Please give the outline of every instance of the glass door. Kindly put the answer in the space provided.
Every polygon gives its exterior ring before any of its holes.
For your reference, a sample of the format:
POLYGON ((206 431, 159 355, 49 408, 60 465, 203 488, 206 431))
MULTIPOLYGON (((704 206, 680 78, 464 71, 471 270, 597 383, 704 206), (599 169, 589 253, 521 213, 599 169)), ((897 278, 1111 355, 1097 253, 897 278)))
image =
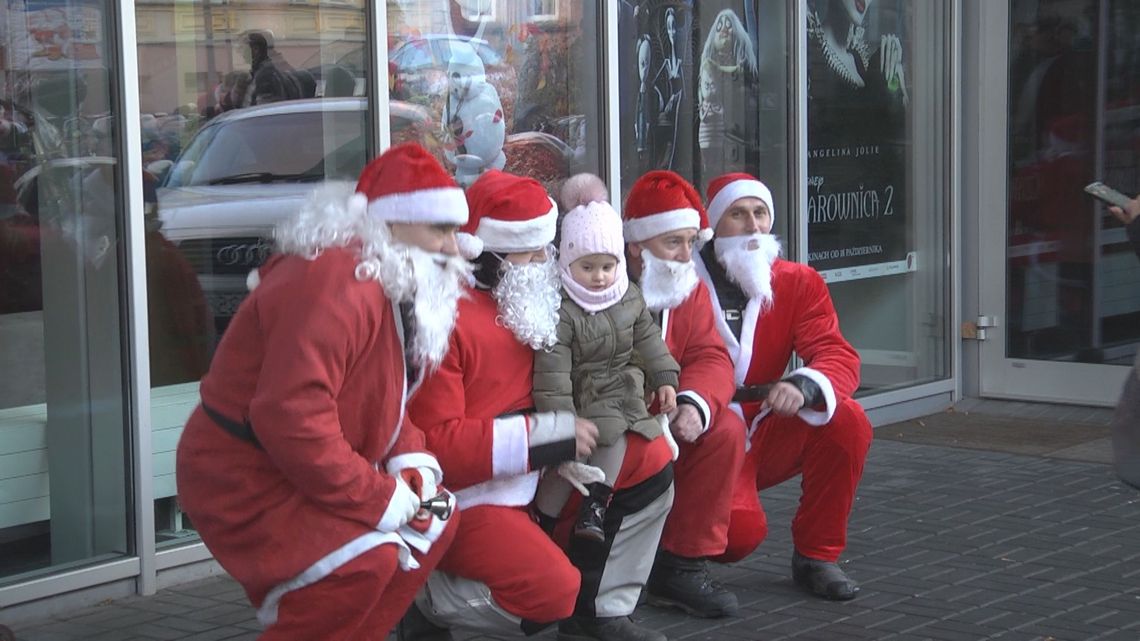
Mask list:
POLYGON ((989 395, 1108 405, 1115 402, 1122 381, 1140 342, 1140 267, 1121 226, 1099 203, 1081 191, 1085 184, 1097 179, 1131 195, 1140 189, 1140 40, 1134 35, 1140 23, 1140 5, 1122 0, 1085 0, 1062 2, 1015 0, 1008 7, 1008 58, 1004 66, 1008 99, 1002 114, 1005 119, 1004 216, 982 224, 1005 241, 989 255, 1004 277, 991 279, 987 299, 1002 328, 983 346, 982 392, 989 395))

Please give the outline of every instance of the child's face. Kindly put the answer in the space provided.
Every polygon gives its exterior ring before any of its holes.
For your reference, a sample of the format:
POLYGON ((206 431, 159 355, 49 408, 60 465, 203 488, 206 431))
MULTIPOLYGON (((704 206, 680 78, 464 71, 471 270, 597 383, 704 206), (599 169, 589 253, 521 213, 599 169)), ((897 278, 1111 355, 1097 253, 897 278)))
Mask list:
POLYGON ((604 290, 613 284, 615 280, 618 261, 614 256, 607 254, 590 254, 574 261, 570 266, 571 277, 580 285, 594 291, 604 290))

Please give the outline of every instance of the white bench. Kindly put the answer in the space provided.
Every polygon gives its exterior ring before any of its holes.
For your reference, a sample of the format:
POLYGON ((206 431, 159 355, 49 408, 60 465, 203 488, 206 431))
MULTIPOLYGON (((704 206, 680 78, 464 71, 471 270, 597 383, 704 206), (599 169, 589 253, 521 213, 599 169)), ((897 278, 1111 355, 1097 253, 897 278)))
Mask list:
MULTIPOLYGON (((50 495, 48 462, 46 405, 42 403, 0 410, 0 529, 42 521, 50 519, 50 495)), ((176 495, 175 467, 175 451, 183 426, 198 402, 198 382, 155 388, 151 396, 153 498, 164 498, 176 495)))

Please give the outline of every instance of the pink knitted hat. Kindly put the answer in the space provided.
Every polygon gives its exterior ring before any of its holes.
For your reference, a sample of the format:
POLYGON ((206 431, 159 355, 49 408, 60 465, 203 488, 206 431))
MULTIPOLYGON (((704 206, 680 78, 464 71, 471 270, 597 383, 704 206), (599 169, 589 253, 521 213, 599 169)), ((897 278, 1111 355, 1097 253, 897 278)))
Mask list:
POLYGON ((566 271, 574 261, 582 257, 593 254, 611 254, 617 259, 619 269, 623 269, 624 257, 624 242, 622 232, 622 222, 619 216, 609 203, 597 201, 578 206, 567 213, 562 222, 559 255, 559 264, 566 271))

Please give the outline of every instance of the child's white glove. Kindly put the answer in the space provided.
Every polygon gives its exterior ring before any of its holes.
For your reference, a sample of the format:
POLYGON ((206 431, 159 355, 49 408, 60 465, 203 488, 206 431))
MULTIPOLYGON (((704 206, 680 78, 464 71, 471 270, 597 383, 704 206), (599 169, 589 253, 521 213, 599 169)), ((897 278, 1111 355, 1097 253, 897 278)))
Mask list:
POLYGON ((605 472, 600 468, 576 461, 567 461, 560 464, 556 469, 557 473, 565 479, 584 496, 590 496, 587 484, 605 482, 605 472))
POLYGON ((671 451, 673 461, 677 461, 679 454, 679 447, 673 435, 671 434, 669 417, 665 414, 659 414, 656 418, 661 426, 663 435, 671 451))

